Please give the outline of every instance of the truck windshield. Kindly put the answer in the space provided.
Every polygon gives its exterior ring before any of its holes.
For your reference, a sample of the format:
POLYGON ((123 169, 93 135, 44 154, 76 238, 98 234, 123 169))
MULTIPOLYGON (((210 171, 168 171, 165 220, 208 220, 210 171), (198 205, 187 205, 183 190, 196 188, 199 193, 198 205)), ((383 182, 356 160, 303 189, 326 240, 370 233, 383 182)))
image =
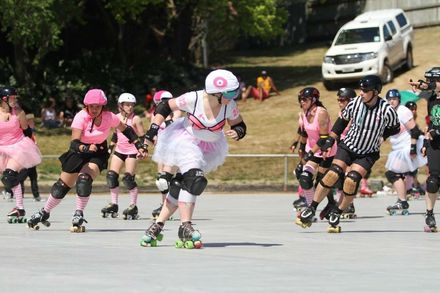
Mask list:
POLYGON ((357 43, 380 42, 380 35, 378 27, 369 27, 371 28, 366 28, 350 29, 341 31, 334 45, 356 44, 357 43))

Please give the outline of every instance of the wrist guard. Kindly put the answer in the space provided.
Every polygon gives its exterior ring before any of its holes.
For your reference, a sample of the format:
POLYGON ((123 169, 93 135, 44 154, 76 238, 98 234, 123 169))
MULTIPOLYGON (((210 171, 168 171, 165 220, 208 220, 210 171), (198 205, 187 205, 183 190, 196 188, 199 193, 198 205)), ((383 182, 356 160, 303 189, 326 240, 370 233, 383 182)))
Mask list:
POLYGON ((328 151, 326 150, 330 148, 334 145, 335 141, 335 138, 334 138, 330 136, 328 136, 325 140, 323 144, 320 147, 321 151, 328 151))
POLYGON ((439 137, 440 135, 440 130, 438 129, 431 129, 430 131, 429 129, 430 136, 431 134, 432 139, 435 139, 439 137))
POLYGON ((290 147, 292 149, 296 149, 298 145, 299 142, 297 141, 293 141, 293 142, 290 147))
POLYGON ((32 133, 33 133, 31 128, 28 126, 28 128, 24 130, 23 131, 24 135, 32 139, 32 133))
POLYGON ((241 121, 241 122, 232 126, 231 127, 232 130, 236 131, 236 132, 238 136, 237 140, 239 140, 243 138, 246 134, 246 132, 247 128, 245 123, 243 122, 245 121, 241 121))
POLYGON ((311 150, 305 154, 303 158, 305 162, 306 162, 313 158, 314 156, 314 154, 311 150))
POLYGON ((305 152, 306 144, 307 143, 302 143, 302 141, 299 145, 299 151, 303 152, 304 153, 305 152))
POLYGON ((416 151, 417 145, 415 144, 411 144, 410 153, 410 155, 416 155, 417 153, 417 149, 416 151))
POLYGON ((78 153, 80 152, 80 149, 79 149, 82 144, 81 143, 79 139, 74 139, 76 140, 72 140, 70 144, 70 150, 71 150, 78 153))
POLYGON ((132 143, 139 139, 135 132, 133 128, 132 127, 127 125, 125 129, 121 132, 128 138, 130 144, 131 143, 132 143))
POLYGON ((117 143, 118 139, 117 138, 117 133, 115 132, 114 131, 111 138, 111 142, 116 143, 117 143))
POLYGON ((150 126, 150 127, 147 132, 146 132, 144 137, 151 142, 154 143, 154 137, 157 136, 159 129, 159 125, 152 123, 150 126))

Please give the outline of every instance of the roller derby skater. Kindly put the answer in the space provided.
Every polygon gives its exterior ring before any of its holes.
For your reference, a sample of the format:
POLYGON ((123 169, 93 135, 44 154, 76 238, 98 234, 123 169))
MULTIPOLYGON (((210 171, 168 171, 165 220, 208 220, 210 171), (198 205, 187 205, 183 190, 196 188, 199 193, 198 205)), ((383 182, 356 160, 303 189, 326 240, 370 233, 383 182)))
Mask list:
MULTIPOLYGON (((368 75, 361 79, 359 83, 361 91, 359 96, 352 99, 341 112, 340 116, 333 126, 331 133, 320 146, 324 156, 331 149, 349 124, 349 127, 345 137, 340 140, 335 157, 330 167, 319 182, 315 192, 313 200, 309 207, 313 210, 317 209, 319 204, 339 180, 343 180, 343 198, 339 206, 333 209, 329 215, 330 232, 340 232, 339 220, 342 213, 353 201, 362 180, 380 157, 380 146, 383 140, 400 132, 400 125, 397 114, 393 108, 383 99, 379 97, 382 87, 382 81, 378 76, 368 75), (379 116, 384 118, 377 120, 379 116)), ((304 223, 306 219, 301 213, 300 221, 304 223)))
POLYGON ((30 229, 39 230, 39 228, 40 228, 38 224, 40 223, 47 227, 50 227, 51 224, 50 223, 48 220, 50 216, 50 214, 43 209, 40 210, 40 211, 32 215, 30 219, 27 222, 28 226, 30 229))
POLYGON ((33 134, 27 122, 24 111, 17 105, 17 92, 15 88, 11 87, 4 87, 0 89, 0 163, 1 181, 7 191, 10 191, 11 197, 15 198, 15 207, 6 215, 8 223, 26 223, 23 199, 23 189, 20 183, 20 178, 19 174, 24 170, 38 165, 41 161, 41 154, 38 148, 30 138, 33 134))
MULTIPOLYGON (((138 151, 128 138, 118 128, 113 136, 110 148, 115 148, 112 156, 109 170, 106 177, 107 181, 107 185, 110 190, 111 198, 111 202, 101 210, 102 216, 105 218, 110 215, 113 219, 117 217, 119 208, 118 204, 119 194, 119 174, 122 167, 125 166, 125 172, 122 181, 129 192, 131 200, 129 208, 125 209, 123 213, 123 219, 138 219, 137 199, 138 195, 138 189, 135 177, 138 161, 137 155, 138 151)), ((141 118, 133 113, 136 102, 135 96, 129 93, 122 93, 118 99, 118 106, 119 112, 117 116, 123 124, 131 127, 137 136, 143 136, 144 130, 141 118)))
POLYGON ((85 108, 76 114, 71 125, 72 131, 72 140, 70 144, 69 150, 60 156, 62 171, 59 178, 52 186, 49 198, 47 200, 43 209, 35 213, 28 222, 29 227, 35 227, 42 220, 47 219, 49 214, 63 199, 72 187, 76 185, 76 207, 72 222, 71 231, 76 232, 85 231, 83 213, 92 192, 92 184, 94 179, 99 175, 101 171, 107 168, 107 163, 109 156, 107 144, 107 138, 112 128, 116 128, 121 131, 135 145, 138 150, 137 156, 140 158, 145 157, 146 151, 144 144, 140 141, 133 128, 124 124, 116 115, 104 108, 107 103, 107 99, 103 91, 99 89, 91 89, 86 94, 83 101, 85 108))
MULTIPOLYGON (((145 246, 158 238, 166 220, 169 219, 179 208, 182 232, 178 233, 179 238, 188 239, 192 228, 192 221, 196 200, 203 192, 208 184, 205 174, 218 168, 225 160, 228 148, 227 137, 237 141, 246 136, 246 125, 241 116, 234 100, 240 92, 239 81, 230 71, 219 69, 208 74, 205 81, 205 90, 188 92, 179 97, 163 101, 158 104, 152 123, 145 137, 152 145, 155 141, 161 124, 173 111, 179 110, 186 111, 187 115, 175 121, 161 132, 157 139, 153 160, 157 163, 178 168, 182 175, 171 180, 169 190, 160 213, 155 222, 147 230, 141 240, 141 245, 145 246), (232 127, 228 130, 224 129, 227 123, 232 127)), ((201 241, 195 237, 194 241, 201 241)), ((193 248, 200 248, 198 244, 193 248)), ((158 242, 152 242, 154 246, 158 242)))
MULTIPOLYGON (((435 67, 428 69, 425 73, 425 77, 426 81, 420 80, 416 82, 409 82, 414 92, 421 90, 428 96, 427 103, 427 107, 429 118, 428 129, 425 134, 425 138, 422 149, 422 155, 427 157, 427 162, 429 171, 429 175, 426 181, 426 193, 425 200, 427 213, 425 221, 428 226, 430 231, 437 231, 437 227, 435 226, 434 211, 434 206, 437 199, 440 183, 440 99, 440 67, 435 67)), ((425 231, 427 231, 425 226, 425 231)))

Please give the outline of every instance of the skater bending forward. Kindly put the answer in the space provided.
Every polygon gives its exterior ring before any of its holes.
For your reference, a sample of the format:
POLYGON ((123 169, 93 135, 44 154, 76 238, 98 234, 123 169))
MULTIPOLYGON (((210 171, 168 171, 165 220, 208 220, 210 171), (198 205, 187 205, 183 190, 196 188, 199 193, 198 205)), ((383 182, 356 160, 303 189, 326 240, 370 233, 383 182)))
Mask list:
POLYGON ((141 240, 141 246, 155 246, 162 237, 160 233, 164 227, 164 223, 179 208, 181 223, 178 232, 179 239, 176 243, 176 247, 201 248, 200 233, 192 227, 193 214, 197 197, 202 194, 207 184, 205 174, 222 165, 228 152, 227 137, 237 140, 242 139, 246 133, 246 126, 240 114, 234 99, 240 92, 238 79, 228 70, 215 70, 208 74, 205 81, 205 89, 186 93, 181 96, 160 103, 156 110, 156 114, 150 127, 145 136, 148 141, 153 142, 159 130, 159 126, 171 112, 179 109, 188 113, 186 116, 177 120, 162 131, 158 137, 153 160, 164 165, 177 167, 181 171, 181 176, 177 176, 171 180, 169 191, 157 220, 147 230, 141 240), (223 130, 227 123, 232 127, 228 130, 223 130))
POLYGON ((105 109, 107 103, 107 99, 103 91, 99 89, 91 89, 86 94, 83 101, 85 108, 75 115, 71 126, 72 130, 70 149, 59 157, 62 165, 62 171, 60 177, 52 186, 49 197, 44 207, 39 211, 34 214, 28 222, 29 228, 39 229, 37 224, 41 221, 44 225, 49 226, 48 220, 51 210, 57 206, 66 195, 72 187, 76 184, 76 210, 73 214, 71 232, 84 232, 86 228, 82 225, 85 221, 83 213, 92 192, 92 183, 102 170, 106 169, 109 157, 107 141, 111 128, 116 128, 121 131, 127 137, 131 143, 134 143, 138 151, 138 157, 143 158, 146 153, 144 146, 132 128, 122 123, 117 115, 105 109))
POLYGON ((330 225, 329 232, 340 232, 339 221, 342 213, 353 201, 362 179, 380 157, 379 151, 381 140, 400 132, 400 125, 397 114, 390 104, 378 96, 382 88, 382 83, 379 77, 372 75, 368 75, 360 80, 360 96, 353 98, 344 109, 332 128, 332 132, 327 140, 320 148, 324 151, 330 149, 351 120, 347 135, 340 141, 334 160, 317 187, 312 203, 301 214, 296 223, 304 228, 311 226, 317 207, 332 187, 346 174, 343 183, 343 193, 344 197, 341 203, 330 212, 328 219, 330 225))

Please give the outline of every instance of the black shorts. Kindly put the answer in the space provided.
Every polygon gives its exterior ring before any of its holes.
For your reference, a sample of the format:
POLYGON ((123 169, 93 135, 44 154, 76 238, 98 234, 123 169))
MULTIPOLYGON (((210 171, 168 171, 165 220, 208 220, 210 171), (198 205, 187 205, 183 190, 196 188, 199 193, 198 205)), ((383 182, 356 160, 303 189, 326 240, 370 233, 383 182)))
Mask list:
POLYGON ((440 149, 435 145, 431 142, 427 147, 426 150, 427 158, 429 173, 430 175, 439 176, 440 176, 440 149))
POLYGON ((137 154, 122 154, 120 153, 115 151, 114 154, 116 156, 120 159, 125 162, 126 159, 129 158, 136 158, 137 156, 137 154))
POLYGON ((78 153, 72 150, 67 151, 60 156, 59 159, 62 165, 62 171, 68 173, 79 173, 83 166, 88 163, 92 163, 96 164, 99 168, 100 172, 108 167, 108 163, 109 155, 107 146, 107 142, 97 145, 99 151, 92 153, 78 153))
POLYGON ((319 167, 325 168, 328 169, 331 165, 334 157, 328 157, 325 159, 321 158, 323 157, 318 157, 314 156, 309 160, 313 162, 314 162, 319 165, 319 167))
POLYGON ((352 151, 343 143, 338 144, 337 152, 334 159, 343 161, 349 166, 355 164, 362 166, 365 170, 370 171, 375 163, 380 157, 380 152, 375 152, 367 154, 357 154, 352 151))

